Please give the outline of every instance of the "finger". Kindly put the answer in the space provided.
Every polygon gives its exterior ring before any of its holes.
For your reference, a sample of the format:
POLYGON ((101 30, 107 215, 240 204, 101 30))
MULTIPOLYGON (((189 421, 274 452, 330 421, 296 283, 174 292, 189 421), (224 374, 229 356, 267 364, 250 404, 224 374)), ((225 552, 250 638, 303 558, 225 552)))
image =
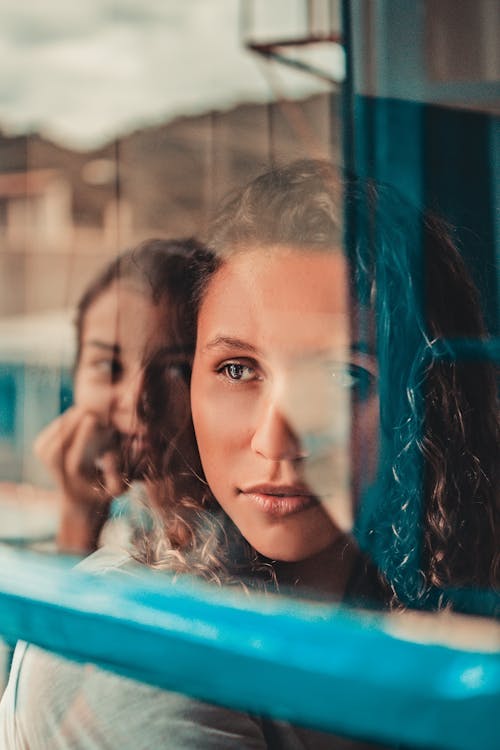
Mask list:
POLYGON ((48 456, 51 456, 62 451, 67 443, 71 440, 72 435, 78 426, 85 412, 79 407, 74 406, 55 419, 39 434, 34 443, 33 448, 35 455, 42 460, 48 456))
POLYGON ((75 407, 71 407, 66 411, 60 415, 47 425, 38 435, 34 443, 35 453, 38 446, 43 444, 48 441, 51 441, 63 434, 73 425, 77 425, 79 410, 75 407))
POLYGON ((98 418, 89 413, 84 413, 77 427, 72 434, 72 440, 67 446, 64 457, 64 471, 71 477, 81 476, 91 480, 95 478, 96 471, 95 467, 94 458, 89 459, 89 446, 95 442, 95 437, 99 427, 98 418))

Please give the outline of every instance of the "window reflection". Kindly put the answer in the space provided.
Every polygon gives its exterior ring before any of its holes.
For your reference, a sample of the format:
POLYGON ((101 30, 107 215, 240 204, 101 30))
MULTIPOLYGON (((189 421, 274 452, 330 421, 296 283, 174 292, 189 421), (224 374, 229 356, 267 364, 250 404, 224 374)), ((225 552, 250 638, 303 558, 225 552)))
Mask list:
MULTIPOLYGON (((198 747, 227 720, 239 741, 329 746, 331 738, 297 728, 302 723, 364 740, 437 744, 430 728, 423 740, 415 724, 349 718, 349 706, 331 715, 316 681, 319 706, 255 699, 259 660, 273 631, 308 633, 318 642, 328 678, 340 695, 351 677, 370 707, 375 689, 354 659, 342 676, 336 670, 341 651, 329 648, 328 631, 354 657, 365 626, 381 644, 407 641, 411 690, 421 683, 412 648, 427 642, 487 656, 459 672, 429 657, 430 673, 468 690, 476 689, 498 643, 498 568, 498 395, 496 385, 498 301, 495 201, 497 195, 496 60, 491 33, 497 13, 487 1, 455 10, 446 2, 242 3, 239 26, 236 3, 149 4, 123 9, 96 0, 71 17, 56 3, 42 20, 35 9, 28 28, 13 7, 4 29, 14 79, 26 82, 13 41, 37 48, 30 75, 45 96, 18 97, 34 87, 18 85, 0 115, 0 267, 0 501, 3 544, 86 557, 76 571, 96 573, 116 596, 116 630, 82 643, 83 657, 155 685, 126 684, 119 676, 58 659, 30 645, 17 648, 14 673, 26 698, 22 721, 47 742, 31 711, 34 695, 54 699, 67 699, 55 735, 66 740, 74 730, 94 733, 100 746, 138 746, 130 706, 163 714, 173 723, 157 725, 162 737, 186 715, 198 747), (213 663, 199 683, 188 647, 171 672, 146 645, 144 660, 129 661, 130 643, 119 628, 140 629, 132 604, 143 596, 147 613, 164 623, 165 644, 176 653, 175 627, 162 618, 171 606, 186 634, 197 621, 222 646, 221 669, 232 675, 232 691, 220 686, 213 663), (246 693, 231 646, 230 617, 240 625, 262 613, 246 667, 253 675, 246 693), (167 693, 171 688, 231 707, 224 709, 167 693), (214 597, 214 619, 203 619, 196 607, 214 597), (167 598, 149 598, 149 570, 167 598), (189 614, 176 611, 176 590, 189 614), (325 630, 307 630, 308 619, 325 630)), ((63 632, 80 633, 78 601, 63 595, 70 617, 48 633, 22 625, 22 637, 78 658, 80 646, 63 632)), ((455 714, 443 746, 474 747, 455 714)), ((422 726, 437 705, 444 715, 450 706, 430 681, 422 726)), ((410 703, 416 698, 384 672, 383 687, 410 703)), ((81 580, 81 592, 95 616, 110 612, 89 602, 93 584, 81 580)), ((53 567, 46 578, 66 593, 63 571, 53 567)), ((2 709, 4 722, 17 714, 10 690, 2 709)), ((289 683, 316 661, 300 663, 299 653, 289 683)), ((288 666, 275 662, 276 693, 288 666)), ((8 614, 2 624, 9 639, 15 641, 8 614)), ((206 641, 193 646, 196 659, 205 652, 206 641)), ((336 736, 335 747, 353 746, 336 736)), ((47 582, 48 600, 58 600, 47 582)))

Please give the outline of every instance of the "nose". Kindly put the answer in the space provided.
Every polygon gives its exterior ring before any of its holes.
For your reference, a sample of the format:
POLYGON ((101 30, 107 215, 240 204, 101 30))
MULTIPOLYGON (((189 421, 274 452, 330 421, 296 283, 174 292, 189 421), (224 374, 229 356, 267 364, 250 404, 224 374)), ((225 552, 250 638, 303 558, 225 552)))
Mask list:
POLYGON ((276 403, 268 402, 262 410, 252 437, 251 446, 253 451, 267 459, 274 461, 281 461, 285 460, 294 461, 305 457, 300 442, 276 403))
POLYGON ((127 434, 135 431, 138 425, 142 424, 141 413, 140 413, 143 396, 144 386, 144 373, 142 369, 132 374, 114 385, 114 398, 112 404, 112 410, 110 416, 112 422, 119 431, 127 434))

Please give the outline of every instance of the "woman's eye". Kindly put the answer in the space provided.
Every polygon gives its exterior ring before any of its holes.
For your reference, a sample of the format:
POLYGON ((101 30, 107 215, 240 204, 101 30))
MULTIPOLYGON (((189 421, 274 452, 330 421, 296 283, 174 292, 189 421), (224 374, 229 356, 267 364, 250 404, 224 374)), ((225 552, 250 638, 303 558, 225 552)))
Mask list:
POLYGON ((336 366, 332 367, 331 372, 332 378, 339 387, 351 390, 356 396, 362 400, 367 398, 373 394, 376 383, 376 377, 369 371, 359 365, 349 364, 348 365, 336 366))
POLYGON ((101 359, 93 363, 94 369, 101 375, 108 377, 110 377, 113 382, 118 379, 122 373, 123 369, 122 365, 120 361, 115 359, 101 359))
POLYGON ((246 364, 235 362, 228 362, 220 366, 217 371, 226 377, 229 381, 242 381, 247 382, 256 379, 256 372, 254 368, 246 364))

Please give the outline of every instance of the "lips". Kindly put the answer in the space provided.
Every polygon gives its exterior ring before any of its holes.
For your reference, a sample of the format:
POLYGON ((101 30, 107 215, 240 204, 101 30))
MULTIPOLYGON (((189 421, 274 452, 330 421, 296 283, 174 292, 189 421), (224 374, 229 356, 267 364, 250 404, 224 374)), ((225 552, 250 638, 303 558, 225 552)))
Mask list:
POLYGON ((266 483, 253 485, 240 489, 239 492, 242 498, 256 505, 263 512, 275 516, 286 516, 295 514, 303 511, 318 504, 318 500, 307 487, 301 484, 286 485, 270 484, 266 483))

